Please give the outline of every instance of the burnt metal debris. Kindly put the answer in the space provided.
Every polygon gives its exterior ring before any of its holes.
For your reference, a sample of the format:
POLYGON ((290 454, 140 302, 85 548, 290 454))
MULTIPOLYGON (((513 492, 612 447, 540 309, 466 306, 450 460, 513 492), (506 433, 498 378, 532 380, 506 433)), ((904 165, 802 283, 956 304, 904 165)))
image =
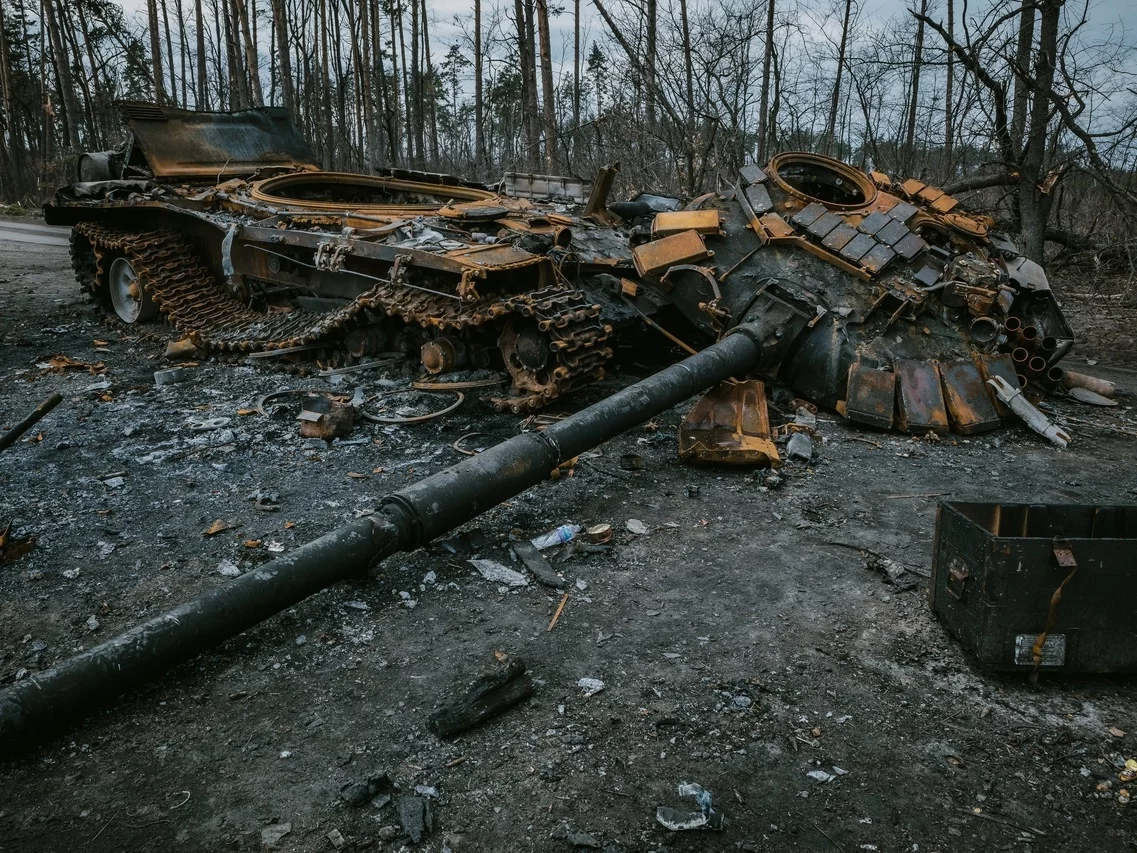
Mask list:
MULTIPOLYGON (((1069 381, 1058 364, 1074 340, 1044 274, 983 216, 970 214, 939 188, 805 153, 787 153, 742 169, 731 186, 688 202, 645 193, 629 202, 607 202, 617 166, 603 169, 595 181, 511 173, 493 187, 449 176, 389 169, 370 175, 323 172, 284 109, 268 108, 232 113, 200 113, 130 102, 122 107, 133 138, 124 151, 85 157, 82 182, 62 189, 45 211, 49 223, 72 225, 72 257, 81 288, 109 313, 130 324, 163 315, 205 353, 277 353, 343 369, 393 349, 420 359, 431 376, 469 367, 505 367, 512 387, 493 401, 503 411, 530 412, 603 376, 617 339, 649 324, 693 352, 745 322, 779 325, 786 344, 784 358, 763 362, 758 376, 867 426, 913 433, 992 431, 1012 415, 987 383, 998 376, 1032 402, 1069 381)), ((706 402, 701 435, 687 436, 692 460, 753 462, 768 459, 762 413, 731 420, 726 408, 753 398, 737 389, 706 402), (733 434, 757 440, 711 447, 706 433, 733 434)))

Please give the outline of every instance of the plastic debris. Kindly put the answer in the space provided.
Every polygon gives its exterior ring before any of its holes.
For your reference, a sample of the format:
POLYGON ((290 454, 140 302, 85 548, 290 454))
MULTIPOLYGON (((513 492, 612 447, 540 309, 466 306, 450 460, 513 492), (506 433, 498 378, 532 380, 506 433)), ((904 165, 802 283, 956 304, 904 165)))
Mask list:
POLYGON ((699 784, 683 782, 678 787, 678 794, 682 797, 694 797, 700 811, 688 812, 664 806, 657 807, 656 821, 670 831, 685 831, 699 829, 719 831, 723 829, 727 822, 724 816, 712 808, 712 794, 699 784))
POLYGON ((531 540, 533 545, 539 550, 543 550, 557 545, 566 543, 573 539, 581 529, 580 525, 570 524, 558 526, 555 530, 531 540))
POLYGON ((807 772, 807 777, 819 783, 824 784, 832 781, 838 777, 835 775, 823 770, 818 769, 807 772))
POLYGON ((470 559, 470 563, 487 580, 504 585, 510 588, 526 587, 529 583, 526 576, 507 567, 495 561, 486 559, 470 559))
POLYGON ((625 525, 628 531, 636 535, 648 535, 651 531, 649 527, 642 521, 638 519, 632 518, 633 519, 628 519, 625 525))

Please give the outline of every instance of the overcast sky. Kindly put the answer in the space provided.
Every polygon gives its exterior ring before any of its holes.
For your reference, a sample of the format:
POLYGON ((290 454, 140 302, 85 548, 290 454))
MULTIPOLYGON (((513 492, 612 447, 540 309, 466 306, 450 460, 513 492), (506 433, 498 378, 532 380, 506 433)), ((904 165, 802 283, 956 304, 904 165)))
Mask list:
MULTIPOLYGON (((1131 43, 1137 43, 1137 0, 1088 0, 1089 25, 1082 31, 1087 40, 1101 40, 1112 34, 1131 43)), ((456 16, 472 18, 473 0, 427 0, 432 20, 431 30, 432 54, 437 65, 441 61, 450 45, 462 40, 461 29, 453 23, 456 16)), ((571 66, 572 34, 571 1, 561 0, 552 5, 563 5, 567 12, 550 21, 554 46, 554 65, 567 60, 571 66)), ((914 4, 909 0, 860 0, 861 10, 860 20, 868 26, 882 25, 892 17, 903 14, 914 4)), ((603 23, 590 0, 582 0, 582 34, 586 44, 603 36, 603 23)), ((145 24, 146 0, 118 0, 127 11, 135 14, 139 23, 145 24)), ((946 4, 943 0, 928 0, 933 17, 941 17, 946 4)), ((1068 14, 1080 13, 1086 1, 1067 0, 1068 14)), ((512 9, 512 3, 507 0, 484 0, 484 8, 494 5, 505 5, 512 9)), ((985 0, 969 4, 972 10, 986 9, 989 3, 985 0)), ((831 5, 835 0, 814 0, 809 4, 821 7, 831 5)), ((955 0, 957 15, 962 15, 966 0, 955 0)), ((608 9, 617 6, 620 0, 608 0, 608 9)), ((260 0, 258 8, 268 7, 268 0, 260 0)), ((692 8, 698 8, 700 0, 692 0, 692 8)), ((267 32, 263 40, 267 42, 267 32)))

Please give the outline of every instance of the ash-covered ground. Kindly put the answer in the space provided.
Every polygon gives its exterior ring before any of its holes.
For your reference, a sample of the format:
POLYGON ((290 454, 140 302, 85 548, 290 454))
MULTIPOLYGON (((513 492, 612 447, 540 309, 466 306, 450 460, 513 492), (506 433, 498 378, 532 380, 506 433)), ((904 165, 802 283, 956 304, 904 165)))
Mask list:
MULTIPOLYGON (((1137 756, 1137 687, 1131 679, 994 676, 978 671, 930 613, 925 595, 936 500, 1137 503, 1133 354, 1094 337, 1093 304, 1071 313, 1101 374, 1122 384, 1121 406, 1109 412, 1053 400, 1075 442, 1063 452, 1023 429, 931 442, 855 429, 822 412, 814 464, 786 466, 777 489, 751 470, 697 469, 677 460, 674 435, 685 405, 581 458, 572 475, 549 481, 470 524, 485 537, 476 555, 513 566, 506 537, 513 528, 535 536, 563 523, 610 523, 616 531, 611 552, 551 559, 565 578, 570 599, 552 631, 547 630, 561 593, 534 583, 511 591, 480 577, 462 555, 437 546, 388 560, 367 578, 333 587, 0 763, 0 850, 553 850, 920 851, 1059 851, 1135 849, 1135 804, 1124 804, 1115 760, 1137 756), (427 731, 428 716, 505 656, 524 659, 538 685, 533 699, 458 737, 443 742, 427 731), (669 832, 655 821, 656 807, 695 808, 676 791, 681 782, 703 785, 728 823, 722 831, 669 832), (413 794, 429 788, 434 829, 416 844, 403 829, 390 798, 413 794), (384 771, 395 786, 351 806, 340 790, 384 771), (904 567, 917 585, 903 592, 885 579, 889 565, 904 567), (603 690, 585 698, 581 678, 602 680, 603 690), (641 471, 620 468, 623 454, 642 456, 641 471), (633 518, 651 532, 628 532, 633 518)), ((300 438, 294 418, 244 414, 266 393, 327 382, 234 364, 200 363, 181 384, 154 387, 168 330, 142 338, 102 324, 80 300, 63 247, 4 243, 0 245, 0 420, 6 429, 57 390, 65 401, 0 458, 0 523, 37 540, 33 551, 0 568, 0 685, 24 679, 372 509, 381 496, 462 459, 451 443, 484 446, 518 433, 520 418, 495 413, 477 391, 451 417, 408 428, 363 424, 334 444, 300 438), (105 373, 41 368, 57 355, 106 366, 105 373), (218 519, 229 529, 204 536, 218 519)), ((567 412, 645 375, 659 359, 625 352, 622 372, 560 407, 567 412)), ((347 376, 336 391, 374 393, 407 377, 396 370, 347 376)), ((1130 624, 1117 626, 1118 643, 1133 642, 1130 624)))

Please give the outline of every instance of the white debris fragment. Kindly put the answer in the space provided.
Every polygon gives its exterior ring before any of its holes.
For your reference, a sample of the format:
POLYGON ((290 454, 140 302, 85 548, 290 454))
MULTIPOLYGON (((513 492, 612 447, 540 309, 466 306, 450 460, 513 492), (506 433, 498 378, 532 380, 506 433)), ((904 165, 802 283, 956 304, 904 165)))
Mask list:
POLYGON ((526 576, 507 567, 495 561, 486 559, 470 559, 470 563, 487 580, 501 584, 511 588, 516 588, 528 586, 528 580, 526 576))
POLYGON ((223 576, 231 578, 239 577, 242 573, 240 569, 233 561, 226 559, 219 564, 217 571, 223 576))
POLYGON ((642 521, 638 519, 632 518, 626 521, 626 529, 630 532, 636 535, 647 535, 651 532, 649 527, 642 521))
POLYGON ((595 695, 605 689, 605 685, 603 681, 598 679, 588 677, 584 677, 578 680, 578 685, 584 692, 583 694, 585 698, 595 695))

